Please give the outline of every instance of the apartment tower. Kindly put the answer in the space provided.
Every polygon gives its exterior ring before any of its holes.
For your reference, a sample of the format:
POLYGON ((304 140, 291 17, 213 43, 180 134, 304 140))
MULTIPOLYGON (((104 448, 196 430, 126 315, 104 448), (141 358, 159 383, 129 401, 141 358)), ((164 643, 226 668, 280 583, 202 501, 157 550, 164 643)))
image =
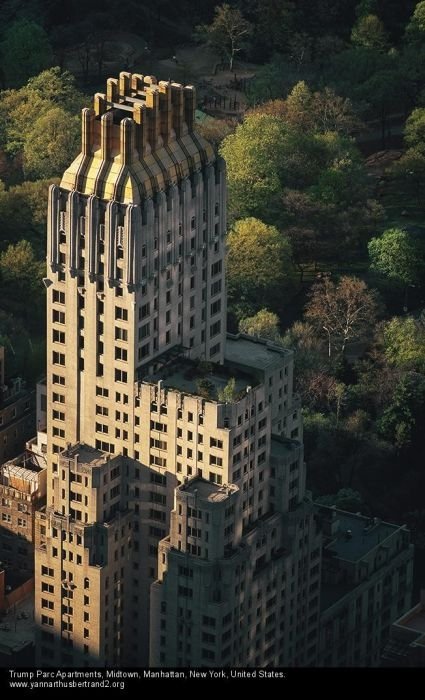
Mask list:
POLYGON ((46 512, 39 515, 36 569, 36 592, 40 663, 146 663, 148 659, 149 585, 157 576, 157 541, 166 535, 177 479, 171 445, 165 450, 157 418, 165 409, 167 398, 159 383, 145 383, 154 372, 181 357, 193 362, 202 358, 220 365, 224 357, 226 305, 224 271, 224 238, 226 230, 226 189, 224 164, 194 129, 196 97, 194 87, 156 81, 155 77, 121 73, 119 79, 108 79, 106 94, 95 94, 94 109, 82 110, 82 151, 65 173, 59 186, 52 186, 49 193, 47 268, 47 441, 48 475, 46 512), (152 404, 156 398, 159 414, 153 414, 152 404))
MULTIPOLYGON (((226 179, 224 163, 195 129, 195 88, 123 71, 117 79, 108 79, 106 94, 96 94, 93 109, 82 110, 82 151, 49 194, 47 270, 47 329, 46 434, 40 425, 36 444, 47 445, 47 506, 35 516, 35 599, 38 666, 266 666, 315 665, 327 655, 319 636, 323 527, 306 490, 300 401, 293 393, 293 353, 274 343, 242 335, 226 335, 226 300, 224 266, 226 224, 226 179)), ((355 551, 352 536, 339 547, 337 527, 333 524, 331 545, 325 552, 335 569, 335 551, 341 555, 341 580, 346 580, 346 549, 353 562, 350 572, 354 591, 372 573, 363 560, 381 546, 381 533, 396 543, 390 566, 380 566, 378 575, 394 581, 394 596, 399 553, 411 561, 407 534, 385 528, 371 530, 366 546, 364 532, 355 551)), ((327 614, 328 628, 344 607, 335 597, 327 614)), ((341 646, 339 660, 356 658, 355 644, 347 656, 341 646)), ((397 610, 408 603, 408 590, 397 610)), ((366 657, 376 658, 375 646, 366 657)))

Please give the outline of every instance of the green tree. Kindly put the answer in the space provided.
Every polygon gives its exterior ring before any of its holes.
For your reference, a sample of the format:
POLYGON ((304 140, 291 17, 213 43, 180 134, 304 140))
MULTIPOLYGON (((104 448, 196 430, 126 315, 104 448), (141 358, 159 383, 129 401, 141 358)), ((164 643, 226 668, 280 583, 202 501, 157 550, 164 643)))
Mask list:
POLYGON ((255 218, 246 218, 236 222, 228 235, 227 271, 229 288, 229 296, 239 304, 246 304, 255 311, 272 302, 276 305, 276 300, 283 291, 292 285, 293 279, 293 270, 291 248, 288 239, 278 231, 275 227, 267 225, 255 218))
POLYGON ((315 326, 306 321, 296 321, 284 335, 281 342, 283 346, 294 350, 297 387, 297 391, 300 389, 300 385, 305 386, 310 376, 315 373, 326 370, 326 347, 321 336, 317 332, 315 326))
POLYGON ((287 134, 287 128, 283 120, 276 116, 264 114, 254 114, 249 116, 239 125, 234 133, 226 137, 222 143, 220 151, 226 161, 228 177, 230 216, 234 218, 240 218, 246 216, 256 216, 260 217, 277 211, 279 207, 279 194, 281 189, 282 152, 285 145, 287 134))
POLYGON ((67 166, 75 154, 75 145, 79 131, 78 121, 74 116, 75 111, 79 111, 85 100, 81 93, 75 88, 74 78, 67 72, 62 72, 57 68, 51 68, 32 79, 20 90, 8 90, 0 94, 0 145, 10 158, 14 158, 21 162, 26 158, 29 163, 28 171, 39 177, 62 174, 64 162, 67 166), (51 168, 42 162, 48 156, 52 161, 51 168))
POLYGON ((425 329, 422 324, 411 317, 403 318, 399 317, 395 317, 383 325, 383 331, 384 353, 389 364, 404 370, 414 370, 425 373, 425 329))
POLYGON ((241 319, 239 323, 239 330, 246 334, 272 340, 277 340, 279 337, 279 318, 276 314, 266 309, 262 309, 253 316, 241 319))
POLYGON ((228 382, 223 388, 218 390, 217 395, 220 402, 230 403, 234 401, 236 395, 235 388, 236 382, 234 377, 231 377, 228 382))
POLYGON ((388 38, 382 22, 376 15, 369 14, 367 15, 362 15, 353 28, 351 38, 353 44, 364 48, 384 51, 388 46, 388 38))
POLYGON ((47 34, 41 26, 28 19, 19 19, 5 30, 0 49, 4 73, 9 86, 20 86, 30 77, 35 75, 51 64, 53 56, 51 46, 47 34))
POLYGON ((37 258, 44 258, 46 245, 45 236, 47 209, 47 194, 51 180, 40 180, 36 182, 26 182, 6 189, 0 180, 0 229, 2 233, 0 245, 0 251, 5 249, 8 245, 16 243, 23 238, 29 240, 37 258))
POLYGON ((420 107, 413 110, 406 121, 404 135, 405 141, 409 148, 417 148, 420 152, 425 154, 425 108, 420 107))
POLYGON ((30 243, 25 240, 21 240, 15 245, 10 245, 0 256, 0 277, 2 305, 4 310, 15 315, 20 318, 25 319, 29 326, 37 329, 44 312, 44 290, 41 278, 45 275, 45 263, 37 260, 30 243))
POLYGON ((416 4, 413 14, 406 28, 407 34, 414 35, 421 35, 425 34, 425 2, 421 1, 416 4))
POLYGON ((391 281, 401 285, 407 290, 408 286, 420 284, 425 273, 425 246, 421 240, 405 230, 399 228, 388 229, 379 237, 371 239, 368 245, 369 256, 371 261, 371 268, 379 272, 391 281))
POLYGON ((209 25, 204 25, 197 28, 197 32, 198 36, 204 39, 223 56, 227 58, 229 65, 229 69, 233 71, 233 64, 236 56, 246 44, 252 32, 252 26, 243 16, 239 9, 233 8, 225 2, 224 4, 216 7, 213 22, 209 25))
POLYGON ((388 406, 377 423, 378 431, 384 438, 390 440, 397 448, 403 448, 423 440, 423 426, 425 422, 425 377, 412 373, 402 377, 398 383, 388 406))
POLYGON ((344 356, 348 341, 363 340, 376 323, 379 310, 379 305, 376 292, 368 289, 365 282, 355 277, 342 276, 336 284, 330 279, 329 275, 324 275, 313 287, 310 295, 310 299, 306 307, 305 316, 317 329, 318 333, 326 337, 328 349, 328 358, 344 356))
POLYGON ((35 179, 53 177, 61 174, 77 155, 79 151, 80 135, 80 120, 78 116, 72 116, 60 107, 54 107, 34 122, 33 130, 29 134, 24 146, 23 155, 23 162, 24 172, 27 177, 35 179))

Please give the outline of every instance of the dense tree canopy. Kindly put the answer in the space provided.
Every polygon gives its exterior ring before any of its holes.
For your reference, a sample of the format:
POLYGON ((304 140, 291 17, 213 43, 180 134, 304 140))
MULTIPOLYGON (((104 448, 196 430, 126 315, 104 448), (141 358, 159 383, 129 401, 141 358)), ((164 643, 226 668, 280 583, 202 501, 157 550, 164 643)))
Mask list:
POLYGON ((269 303, 276 303, 276 293, 288 288, 292 284, 293 276, 292 256, 290 243, 275 227, 267 225, 261 221, 252 217, 236 221, 228 236, 228 247, 227 268, 229 295, 237 304, 246 305, 246 310, 256 311, 269 303))
POLYGON ((8 86, 20 86, 26 80, 51 65, 53 58, 52 49, 47 35, 43 28, 35 22, 27 19, 20 19, 9 26, 3 33, 3 40, 0 45, 0 53, 4 73, 8 86))
POLYGON ((11 158, 18 159, 22 164, 25 175, 34 179, 60 176, 65 168, 73 159, 78 152, 80 132, 78 113, 84 102, 82 94, 76 89, 74 79, 69 72, 62 72, 57 68, 52 68, 29 80, 27 84, 18 90, 8 90, 0 94, 0 145, 11 158))
POLYGON ((421 238, 417 237, 403 229, 387 229, 380 237, 371 239, 368 245, 369 254, 372 268, 382 274, 390 280, 405 286, 418 284, 423 282, 425 273, 425 246, 421 238))

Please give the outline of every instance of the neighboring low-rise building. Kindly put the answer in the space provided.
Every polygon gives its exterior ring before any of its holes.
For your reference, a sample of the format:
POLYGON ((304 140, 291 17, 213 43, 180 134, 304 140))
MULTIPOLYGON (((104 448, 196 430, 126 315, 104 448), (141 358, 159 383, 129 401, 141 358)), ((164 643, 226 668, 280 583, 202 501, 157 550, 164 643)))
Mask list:
POLYGON ((389 524, 376 518, 371 518, 326 507, 317 507, 317 523, 322 532, 324 541, 322 563, 321 605, 318 661, 317 666, 379 666, 382 649, 389 638, 391 623, 411 606, 413 562, 413 547, 406 527, 389 524))
POLYGON ((24 449, 25 443, 34 433, 35 420, 34 401, 34 393, 28 390, 24 381, 19 377, 7 379, 5 371, 5 354, 4 347, 0 345, 0 463, 19 454, 24 449))
POLYGON ((390 632, 390 638, 384 649, 382 654, 381 665, 385 667, 425 667, 425 591, 422 589, 421 594, 420 601, 405 614, 392 624, 390 632))
POLYGON ((47 472, 44 459, 27 449, 22 455, 0 466, 0 562, 10 569, 21 572, 26 572, 30 578, 34 571, 34 532, 35 512, 45 505, 46 493, 46 480, 47 472))

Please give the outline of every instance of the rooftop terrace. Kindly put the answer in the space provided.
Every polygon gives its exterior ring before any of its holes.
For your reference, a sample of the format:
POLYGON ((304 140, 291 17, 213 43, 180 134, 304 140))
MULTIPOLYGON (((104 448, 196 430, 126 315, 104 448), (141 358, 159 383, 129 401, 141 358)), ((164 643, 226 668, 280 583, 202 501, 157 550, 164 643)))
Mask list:
POLYGON ((274 369, 283 365, 283 356, 292 357, 292 351, 284 348, 272 342, 242 334, 233 335, 228 333, 226 341, 225 357, 229 362, 245 366, 254 370, 258 370, 265 371, 274 369))
POLYGON ((109 453, 93 448, 83 443, 77 443, 64 450, 62 456, 69 459, 75 459, 77 456, 79 464, 84 464, 93 467, 100 466, 106 462, 110 457, 109 453))
POLYGON ((178 490, 195 495, 202 500, 212 502, 219 502, 225 500, 233 493, 238 492, 238 487, 232 484, 220 486, 201 478, 196 477, 185 484, 181 485, 178 490))
POLYGON ((318 512, 319 516, 324 514, 326 518, 332 517, 332 511, 336 514, 334 518, 339 522, 336 534, 329 536, 329 542, 325 547, 329 554, 333 554, 339 558, 349 561, 354 562, 361 560, 364 556, 376 547, 384 542, 400 529, 400 526, 383 522, 376 518, 368 518, 364 516, 334 509, 326 507, 321 507, 318 512))
POLYGON ((177 390, 183 393, 205 397, 212 401, 220 401, 219 394, 226 386, 231 378, 235 378, 235 387, 234 396, 236 400, 245 393, 248 387, 256 386, 258 382, 253 374, 223 365, 201 362, 197 362, 181 357, 172 362, 155 374, 145 378, 148 383, 156 383, 161 380, 164 387, 177 390))

